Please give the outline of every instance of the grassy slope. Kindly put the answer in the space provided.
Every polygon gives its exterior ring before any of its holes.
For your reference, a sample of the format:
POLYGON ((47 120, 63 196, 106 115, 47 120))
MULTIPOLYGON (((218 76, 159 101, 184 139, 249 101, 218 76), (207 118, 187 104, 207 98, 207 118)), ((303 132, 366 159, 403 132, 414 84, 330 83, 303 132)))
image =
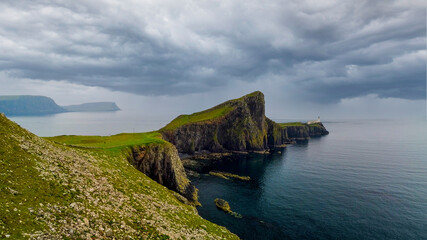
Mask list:
POLYGON ((181 115, 173 120, 163 128, 160 130, 173 130, 183 125, 192 123, 210 121, 214 120, 218 118, 226 115, 234 109, 232 102, 234 102, 243 100, 245 98, 258 95, 263 93, 256 91, 239 98, 230 100, 209 109, 199 112, 194 113, 189 115, 181 115))
POLYGON ((306 124, 301 122, 289 122, 287 123, 277 123, 282 127, 297 126, 306 126, 306 124))
POLYGON ((36 237, 69 239, 89 238, 112 238, 121 239, 126 237, 158 239, 177 238, 194 239, 232 239, 237 237, 224 228, 216 225, 199 217, 193 208, 178 201, 168 189, 154 182, 129 164, 123 154, 118 153, 116 143, 122 140, 127 144, 140 143, 152 139, 159 141, 156 133, 147 133, 138 137, 132 134, 128 135, 122 134, 110 137, 68 137, 63 136, 59 137, 76 145, 90 145, 94 147, 104 146, 104 150, 71 148, 42 139, 21 128, 0 115, 0 187, 0 239, 8 236, 12 239, 16 239, 36 237), (107 149, 115 149, 115 151, 103 151, 107 149))
POLYGON ((59 136, 53 137, 47 137, 46 139, 59 143, 62 143, 70 146, 90 148, 104 150, 120 154, 123 149, 129 147, 137 145, 144 145, 152 143, 157 143, 161 144, 166 142, 161 138, 161 134, 157 132, 149 132, 145 133, 125 133, 109 136, 88 136, 66 135, 59 136))
POLYGON ((216 119, 217 118, 224 116, 232 110, 234 108, 226 104, 222 104, 220 105, 215 107, 201 112, 197 112, 190 115, 181 115, 176 118, 171 122, 165 126, 162 130, 173 130, 177 128, 186 124, 198 122, 202 122, 216 119))

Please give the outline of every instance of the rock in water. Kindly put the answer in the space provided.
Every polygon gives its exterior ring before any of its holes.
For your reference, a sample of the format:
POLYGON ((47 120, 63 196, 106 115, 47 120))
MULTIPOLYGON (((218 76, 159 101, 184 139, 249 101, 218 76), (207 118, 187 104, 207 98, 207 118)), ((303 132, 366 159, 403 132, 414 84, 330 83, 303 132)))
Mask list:
POLYGON ((217 207, 218 208, 223 211, 227 213, 232 213, 232 212, 228 203, 228 202, 222 199, 216 198, 214 201, 217 207))

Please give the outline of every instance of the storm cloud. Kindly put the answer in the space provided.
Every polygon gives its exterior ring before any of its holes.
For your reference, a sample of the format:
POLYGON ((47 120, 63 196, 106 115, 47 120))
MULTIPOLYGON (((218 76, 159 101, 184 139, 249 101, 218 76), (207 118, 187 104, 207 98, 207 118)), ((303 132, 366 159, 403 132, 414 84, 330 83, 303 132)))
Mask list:
POLYGON ((141 95, 180 95, 224 89, 236 82, 259 83, 269 78, 274 79, 276 86, 294 86, 295 96, 315 102, 330 103, 360 96, 375 95, 381 98, 424 99, 426 94, 426 14, 424 1, 359 0, 351 1, 281 1, 277 0, 261 1, 244 0, 214 1, 141 1, 124 0, 22 1, 0 1, 0 72, 8 77, 49 81, 65 81, 75 84, 99 87, 141 95))

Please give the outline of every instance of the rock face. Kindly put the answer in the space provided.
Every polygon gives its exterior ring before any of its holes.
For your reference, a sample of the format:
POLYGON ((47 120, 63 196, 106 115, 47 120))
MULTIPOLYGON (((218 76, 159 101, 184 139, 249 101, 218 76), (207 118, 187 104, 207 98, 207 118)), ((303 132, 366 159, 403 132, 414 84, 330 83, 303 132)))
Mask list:
POLYGON ((289 140, 305 140, 310 138, 311 137, 317 137, 329 134, 329 133, 325 128, 322 123, 315 123, 317 124, 313 124, 307 125, 309 124, 304 124, 301 126, 292 126, 282 127, 286 130, 288 137, 289 140))
POLYGON ((266 117, 267 129, 268 129, 267 133, 268 143, 270 147, 279 146, 284 144, 290 141, 288 137, 288 133, 286 128, 283 127, 271 120, 267 118, 266 117))
POLYGON ((152 179, 170 189, 179 193, 188 199, 193 204, 198 205, 198 190, 191 183, 188 179, 181 161, 178 155, 177 149, 171 143, 153 143, 145 146, 136 146, 132 147, 130 156, 128 158, 129 162, 134 165, 137 169, 145 174, 152 179))
POLYGON ((208 110, 190 115, 182 115, 178 117, 165 127, 160 130, 164 139, 170 142, 176 146, 179 152, 190 154, 203 151, 214 152, 222 152, 239 151, 243 152, 260 151, 268 151, 270 147, 283 145, 294 140, 307 139, 311 136, 320 136, 328 133, 321 123, 309 125, 300 123, 296 126, 288 126, 284 127, 265 117, 265 105, 264 96, 261 92, 257 91, 237 99, 228 101, 208 110), (223 114, 212 114, 220 111, 223 114), (212 116, 210 119, 206 116, 212 116), (197 119, 192 121, 188 119, 197 119))
POLYGON ((228 101, 213 108, 206 111, 214 111, 217 109, 226 107, 230 109, 225 115, 203 121, 184 124, 173 129, 168 129, 168 125, 161 130, 164 139, 174 144, 180 152, 188 153, 192 154, 196 151, 200 151, 204 150, 212 152, 243 151, 262 151, 268 149, 267 138, 267 126, 265 118, 264 97, 261 92, 255 92, 241 98, 228 101))

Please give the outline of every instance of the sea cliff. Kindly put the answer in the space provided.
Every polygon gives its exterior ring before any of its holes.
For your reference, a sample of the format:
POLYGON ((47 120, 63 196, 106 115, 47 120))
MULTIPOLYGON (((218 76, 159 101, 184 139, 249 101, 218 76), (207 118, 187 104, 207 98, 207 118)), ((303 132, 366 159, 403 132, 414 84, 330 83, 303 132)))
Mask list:
POLYGON ((164 139, 170 142, 176 146, 179 152, 189 154, 193 154, 197 152, 267 152, 272 147, 279 146, 296 140, 307 139, 313 136, 320 136, 329 134, 321 123, 312 125, 300 123, 296 124, 284 125, 276 123, 265 116, 265 103, 264 96, 261 92, 257 91, 240 98, 228 101, 207 110, 189 115, 181 115, 160 130, 164 139))
POLYGON ((166 187, 181 194, 189 200, 191 204, 198 205, 198 201, 197 188, 194 187, 188 179, 176 148, 171 143, 153 143, 146 145, 131 146, 131 152, 128 157, 129 162, 137 169, 145 174, 152 179, 166 187))

